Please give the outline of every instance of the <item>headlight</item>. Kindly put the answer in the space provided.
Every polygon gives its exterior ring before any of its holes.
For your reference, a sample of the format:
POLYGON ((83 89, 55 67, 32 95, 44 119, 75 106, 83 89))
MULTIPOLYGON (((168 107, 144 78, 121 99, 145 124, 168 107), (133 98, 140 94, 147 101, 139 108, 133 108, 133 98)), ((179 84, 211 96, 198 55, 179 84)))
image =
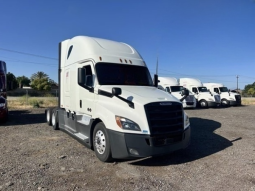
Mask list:
POLYGON ((189 118, 187 114, 185 112, 184 117, 184 129, 186 129, 190 124, 189 118))
POLYGON ((126 118, 118 116, 115 116, 116 122, 119 127, 125 130, 141 131, 140 127, 139 126, 139 125, 132 121, 126 118))
POLYGON ((5 103, 0 103, 0 108, 5 108, 5 103))

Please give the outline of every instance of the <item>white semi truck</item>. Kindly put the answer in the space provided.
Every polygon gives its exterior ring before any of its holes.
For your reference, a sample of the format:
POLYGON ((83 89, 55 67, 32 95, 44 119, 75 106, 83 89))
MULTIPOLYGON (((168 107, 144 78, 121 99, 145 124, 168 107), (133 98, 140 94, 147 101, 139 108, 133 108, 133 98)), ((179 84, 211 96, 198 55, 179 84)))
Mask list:
POLYGON ((189 119, 182 107, 182 103, 175 98, 171 94, 162 91, 157 88, 157 75, 155 75, 155 87, 149 72, 144 60, 136 50, 127 44, 104 39, 82 36, 78 36, 59 43, 59 67, 58 71, 59 79, 59 89, 60 93, 57 108, 49 108, 45 110, 46 118, 48 124, 53 126, 55 130, 60 129, 66 132, 93 150, 100 161, 107 162, 114 158, 122 158, 145 157, 165 154, 188 147, 190 140, 190 124, 189 119))
POLYGON ((179 80, 179 84, 184 87, 191 91, 195 97, 199 106, 204 108, 211 107, 215 107, 220 106, 221 102, 220 97, 218 94, 216 94, 209 92, 205 86, 204 87, 202 83, 199 79, 189 78, 180 78, 179 80))
POLYGON ((210 90, 210 92, 213 92, 220 95, 221 101, 222 106, 228 107, 229 106, 236 106, 241 105, 241 95, 237 93, 230 92, 227 87, 226 87, 221 83, 203 83, 204 86, 207 87, 208 90, 210 90))
POLYGON ((195 108, 196 106, 196 100, 193 94, 190 91, 190 95, 189 95, 184 99, 183 100, 184 96, 182 93, 183 87, 184 86, 180 86, 178 81, 176 78, 172 77, 158 77, 158 85, 160 89, 162 89, 167 92, 171 94, 177 98, 177 99, 181 100, 183 99, 182 103, 184 108, 195 108))

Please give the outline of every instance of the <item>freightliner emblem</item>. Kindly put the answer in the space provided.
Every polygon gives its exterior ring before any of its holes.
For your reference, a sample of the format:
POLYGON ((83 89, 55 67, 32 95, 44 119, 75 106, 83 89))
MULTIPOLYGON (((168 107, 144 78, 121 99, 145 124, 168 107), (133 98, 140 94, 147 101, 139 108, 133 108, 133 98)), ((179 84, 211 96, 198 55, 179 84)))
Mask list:
POLYGON ((172 105, 172 103, 168 102, 161 102, 160 105, 172 105))

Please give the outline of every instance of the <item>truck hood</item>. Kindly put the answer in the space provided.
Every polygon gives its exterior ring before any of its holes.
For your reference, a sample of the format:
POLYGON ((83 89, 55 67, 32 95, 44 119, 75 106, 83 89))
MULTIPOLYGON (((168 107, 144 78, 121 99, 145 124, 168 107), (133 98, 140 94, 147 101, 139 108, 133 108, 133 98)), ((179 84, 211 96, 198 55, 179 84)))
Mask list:
POLYGON ((155 87, 137 86, 112 86, 106 85, 108 86, 101 86, 97 88, 99 89, 110 93, 112 92, 112 88, 115 87, 121 88, 122 92, 123 93, 119 96, 131 101, 135 103, 142 104, 146 104, 150 102, 170 101, 179 102, 180 102, 177 98, 167 92, 162 91, 155 87))

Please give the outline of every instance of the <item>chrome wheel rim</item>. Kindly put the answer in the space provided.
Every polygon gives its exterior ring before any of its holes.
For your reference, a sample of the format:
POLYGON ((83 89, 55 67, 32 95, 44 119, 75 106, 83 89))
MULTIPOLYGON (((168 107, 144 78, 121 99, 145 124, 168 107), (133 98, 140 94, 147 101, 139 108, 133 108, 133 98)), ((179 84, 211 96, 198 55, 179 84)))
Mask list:
POLYGON ((50 120, 50 113, 48 109, 47 114, 47 122, 51 121, 50 120))
POLYGON ((106 142, 104 133, 100 130, 99 129, 96 133, 95 137, 94 144, 98 153, 101 154, 103 154, 105 152, 106 146, 106 142))
POLYGON ((201 106, 204 107, 206 106, 206 103, 205 102, 201 102, 201 106))
POLYGON ((55 112, 53 112, 52 115, 52 126, 54 126, 56 121, 55 118, 55 112))

